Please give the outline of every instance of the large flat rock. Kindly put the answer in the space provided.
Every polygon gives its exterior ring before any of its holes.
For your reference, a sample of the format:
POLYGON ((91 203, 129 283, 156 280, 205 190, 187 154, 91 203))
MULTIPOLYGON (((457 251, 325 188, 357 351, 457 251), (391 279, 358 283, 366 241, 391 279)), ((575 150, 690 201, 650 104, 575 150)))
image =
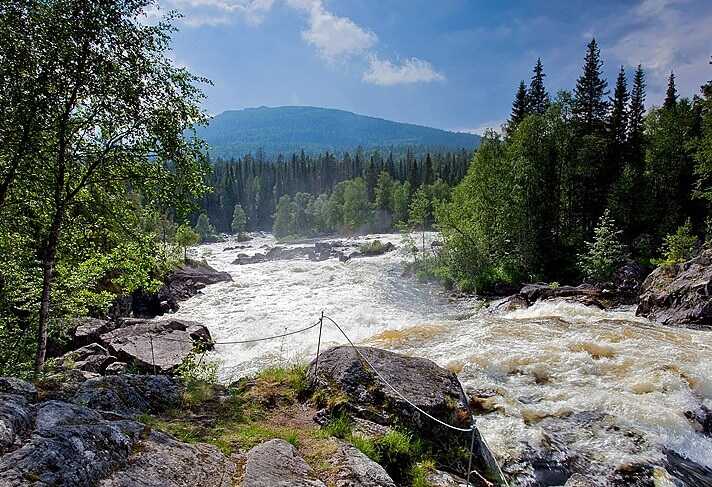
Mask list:
POLYGON ((303 459, 292 445, 281 439, 273 439, 256 446, 248 452, 243 483, 243 487, 325 487, 324 483, 314 478, 314 474, 311 468, 303 459))

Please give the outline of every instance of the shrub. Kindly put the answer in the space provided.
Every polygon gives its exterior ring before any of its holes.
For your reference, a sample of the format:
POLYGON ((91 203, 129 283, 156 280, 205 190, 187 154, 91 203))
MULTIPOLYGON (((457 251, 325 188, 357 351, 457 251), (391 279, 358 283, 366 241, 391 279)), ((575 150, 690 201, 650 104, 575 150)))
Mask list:
POLYGON ((591 242, 586 242, 587 252, 579 255, 579 266, 585 277, 588 279, 596 281, 607 281, 611 279, 617 267, 626 259, 627 255, 625 247, 620 239, 621 231, 616 227, 615 222, 611 217, 609 210, 606 210, 599 220, 599 222, 594 231, 594 240, 591 242))
POLYGON ((692 232, 690 220, 688 219, 684 225, 679 227, 674 234, 669 235, 665 237, 662 250, 663 258, 654 260, 654 263, 658 265, 672 265, 684 262, 692 258, 694 254, 697 238, 692 232))
POLYGON ((360 245, 359 250, 363 255, 379 255, 385 253, 386 249, 386 245, 381 242, 381 241, 377 239, 370 242, 360 245))
POLYGON ((435 469, 436 465, 433 460, 427 459, 414 464, 411 469, 410 475, 412 487, 430 487, 431 485, 427 478, 435 469))
POLYGON ((332 436, 343 439, 348 439, 351 435, 351 424, 349 418, 344 413, 331 418, 328 424, 324 428, 324 433, 328 436, 332 436))
POLYGON ((220 364, 218 361, 204 359, 204 355, 205 351, 199 346, 192 350, 177 368, 177 374, 187 386, 198 383, 209 384, 215 384, 218 380, 218 371, 220 364))
POLYGON ((378 463, 381 461, 380 451, 379 453, 377 446, 373 440, 367 437, 363 436, 359 434, 352 434, 349 439, 350 443, 359 450, 372 460, 378 463))

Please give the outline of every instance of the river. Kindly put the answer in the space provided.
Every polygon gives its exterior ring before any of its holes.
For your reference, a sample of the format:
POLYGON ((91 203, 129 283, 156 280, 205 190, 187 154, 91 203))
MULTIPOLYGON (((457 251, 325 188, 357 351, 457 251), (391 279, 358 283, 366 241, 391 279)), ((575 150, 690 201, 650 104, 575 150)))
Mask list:
MULTIPOLYGON (((342 325, 353 341, 430 359, 456 372, 468 393, 479 396, 487 413, 478 418, 478 426, 498 459, 507 465, 552 449, 574 457, 604 474, 617 466, 636 462, 654 463, 663 459, 665 448, 712 469, 712 439, 698 431, 699 427, 685 415, 700 410, 702 404, 712 410, 712 332, 663 327, 634 316, 634 308, 605 311, 565 302, 539 303, 528 309, 501 314, 492 314, 480 300, 452 300, 436 285, 421 284, 402 276, 402 261, 407 258, 399 234, 363 236, 360 240, 377 238, 397 244, 398 250, 381 256, 357 259, 342 263, 332 258, 318 263, 303 259, 244 265, 231 265, 238 253, 254 254, 276 244, 271 236, 258 236, 241 249, 223 250, 241 244, 226 242, 200 246, 193 253, 232 275, 234 282, 208 286, 201 294, 181 304, 175 316, 206 323, 215 341, 234 341, 278 334, 316 322, 322 310, 342 325)), ((218 346, 214 358, 221 362, 221 376, 226 382, 265 366, 311 360, 315 352, 318 329, 268 342, 218 346)), ((332 326, 325 326, 322 347, 346 343, 343 337, 332 326)))

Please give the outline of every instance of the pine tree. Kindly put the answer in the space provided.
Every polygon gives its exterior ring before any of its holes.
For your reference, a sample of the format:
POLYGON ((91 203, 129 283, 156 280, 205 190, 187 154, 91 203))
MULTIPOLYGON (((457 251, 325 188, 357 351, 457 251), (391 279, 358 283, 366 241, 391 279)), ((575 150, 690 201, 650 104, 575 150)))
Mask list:
POLYGON ((646 86, 645 81, 645 75, 641 65, 638 65, 634 76, 633 87, 631 93, 629 110, 628 111, 628 136, 629 146, 633 162, 642 163, 643 157, 643 138, 644 126, 646 86))
POLYGON ((533 70, 534 75, 531 79, 528 95, 528 108, 531 113, 542 114, 547 110, 550 104, 549 96, 544 85, 544 77, 546 76, 543 71, 543 66, 540 58, 539 58, 533 70))
POLYGON ((630 97, 627 88, 626 74, 623 66, 621 66, 616 82, 614 96, 611 100, 611 111, 608 122, 609 132, 613 143, 621 147, 625 144, 627 138, 628 128, 628 104, 630 97))
POLYGON ((529 114, 528 95, 525 83, 521 81, 512 106, 512 111, 509 122, 509 128, 512 132, 520 122, 529 114))
POLYGON ((668 84, 666 93, 666 97, 663 104, 663 108, 667 110, 675 108, 677 104, 678 97, 676 88, 675 83, 675 74, 671 71, 668 81, 668 84))
POLYGON ((423 185, 429 185, 433 183, 434 179, 433 162, 429 152, 426 157, 424 172, 423 179, 423 185))
POLYGON ((607 82, 602 76, 601 69, 603 65, 600 56, 600 50, 594 37, 587 47, 587 51, 582 75, 578 78, 574 92, 573 114, 578 123, 580 129, 585 135, 599 132, 603 129, 608 108, 608 104, 605 97, 608 93, 607 88, 607 82))

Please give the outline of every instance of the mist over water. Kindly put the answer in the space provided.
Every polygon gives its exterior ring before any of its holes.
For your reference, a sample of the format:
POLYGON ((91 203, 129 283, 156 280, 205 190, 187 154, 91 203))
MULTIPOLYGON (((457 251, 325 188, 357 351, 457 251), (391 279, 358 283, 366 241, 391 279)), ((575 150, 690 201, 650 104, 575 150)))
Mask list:
MULTIPOLYGON (((317 322, 322 310, 342 326, 354 342, 428 358, 457 372, 469 396, 476 395, 489 413, 479 416, 478 425, 497 457, 507 463, 557 445, 606 473, 619 464, 661 460, 664 446, 704 466, 712 467, 712 439, 700 433, 686 415, 704 405, 712 409, 712 333, 660 326, 634 316, 634 308, 606 311, 564 302, 538 303, 528 309, 494 315, 478 300, 451 302, 438 286, 422 284, 401 276, 404 254, 400 235, 372 235, 357 240, 376 239, 393 242, 399 249, 386 255, 341 262, 333 258, 318 263, 302 259, 243 265, 231 265, 238 253, 254 254, 276 244, 272 237, 258 237, 241 249, 223 250, 240 244, 229 242, 200 246, 196 253, 218 269, 230 272, 235 282, 208 286, 203 293, 181 304, 176 316, 205 323, 216 342, 241 340, 284 333, 317 322)), ((274 341, 235 345, 219 345, 213 357, 221 361, 221 376, 227 382, 271 364, 310 361, 316 352, 318 328, 274 341)), ((324 326, 322 348, 347 343, 335 327, 324 326)))

